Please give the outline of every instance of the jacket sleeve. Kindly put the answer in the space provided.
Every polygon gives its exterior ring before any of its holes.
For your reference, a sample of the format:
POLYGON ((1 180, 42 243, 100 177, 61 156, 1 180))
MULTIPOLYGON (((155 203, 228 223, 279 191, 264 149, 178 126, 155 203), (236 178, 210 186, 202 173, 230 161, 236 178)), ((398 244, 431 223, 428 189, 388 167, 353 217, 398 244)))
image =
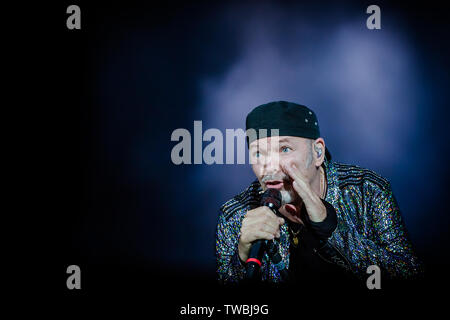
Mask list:
POLYGON ((380 267, 382 274, 388 278, 393 279, 402 279, 413 278, 419 275, 423 272, 423 266, 414 253, 396 200, 392 192, 390 183, 383 190, 381 188, 370 197, 370 201, 364 214, 369 216, 364 217, 364 221, 370 221, 365 228, 363 235, 360 230, 354 226, 348 229, 347 239, 348 247, 345 251, 350 253, 346 256, 351 261, 352 270, 361 276, 367 276, 366 270, 368 266, 373 265, 380 267))
POLYGON ((217 272, 219 282, 223 284, 232 283, 237 283, 244 278, 246 270, 244 265, 241 261, 238 254, 238 242, 240 234, 240 229, 241 221, 240 217, 234 216, 227 220, 222 210, 219 215, 216 233, 216 250, 217 272))

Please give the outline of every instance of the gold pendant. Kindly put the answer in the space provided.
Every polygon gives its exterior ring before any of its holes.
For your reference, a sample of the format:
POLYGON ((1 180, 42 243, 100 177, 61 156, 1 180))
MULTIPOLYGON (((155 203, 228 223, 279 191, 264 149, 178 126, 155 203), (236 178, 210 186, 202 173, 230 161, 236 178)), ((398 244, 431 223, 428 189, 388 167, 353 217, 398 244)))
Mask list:
POLYGON ((298 238, 296 235, 293 239, 293 243, 296 248, 298 244, 298 238))

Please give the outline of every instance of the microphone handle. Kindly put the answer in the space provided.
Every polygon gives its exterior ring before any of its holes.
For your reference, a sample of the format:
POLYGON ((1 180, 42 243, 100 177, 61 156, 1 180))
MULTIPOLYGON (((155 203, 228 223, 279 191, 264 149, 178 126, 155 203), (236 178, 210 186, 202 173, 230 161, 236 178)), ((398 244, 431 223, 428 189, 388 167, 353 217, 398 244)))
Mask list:
POLYGON ((255 241, 254 241, 250 249, 250 250, 247 261, 246 262, 246 278, 251 280, 255 280, 258 279, 259 275, 260 268, 262 263, 262 259, 265 249, 265 245, 263 240, 257 240, 255 241))
MULTIPOLYGON (((246 262, 246 278, 251 280, 255 280, 259 278, 259 273, 262 262, 262 260, 266 246, 267 240, 257 240, 253 242, 253 243, 250 249, 247 261, 246 262)), ((274 209, 272 202, 267 205, 276 215, 279 215, 275 207, 274 209)))

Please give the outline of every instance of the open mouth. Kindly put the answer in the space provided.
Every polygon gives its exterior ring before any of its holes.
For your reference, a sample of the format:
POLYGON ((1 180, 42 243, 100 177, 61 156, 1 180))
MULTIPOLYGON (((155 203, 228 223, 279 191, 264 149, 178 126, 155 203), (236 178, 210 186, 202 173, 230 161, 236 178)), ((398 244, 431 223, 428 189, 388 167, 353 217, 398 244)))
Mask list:
POLYGON ((283 181, 281 180, 269 180, 271 181, 266 181, 265 184, 267 188, 281 189, 283 186, 283 181))

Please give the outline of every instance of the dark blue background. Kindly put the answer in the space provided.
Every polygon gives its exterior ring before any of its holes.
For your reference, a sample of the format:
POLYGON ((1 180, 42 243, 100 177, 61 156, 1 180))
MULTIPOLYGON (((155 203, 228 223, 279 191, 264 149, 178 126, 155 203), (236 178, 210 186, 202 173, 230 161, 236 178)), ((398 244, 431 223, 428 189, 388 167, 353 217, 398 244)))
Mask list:
POLYGON ((193 132, 193 120, 203 120, 203 128, 245 128, 245 115, 255 106, 273 100, 287 100, 305 104, 315 110, 319 119, 322 133, 335 161, 356 164, 374 170, 390 180, 415 247, 432 274, 438 274, 449 265, 442 252, 448 251, 449 212, 447 208, 449 139, 448 134, 449 63, 448 20, 439 3, 430 2, 425 6, 408 3, 389 4, 380 0, 382 30, 366 29, 366 8, 371 2, 353 2, 239 1, 226 3, 190 2, 154 6, 128 2, 111 5, 80 2, 82 13, 82 30, 70 31, 65 29, 65 16, 52 55, 55 68, 54 80, 61 109, 54 140, 56 182, 53 191, 60 206, 59 221, 65 225, 61 243, 65 248, 60 254, 62 265, 79 264, 87 277, 85 289, 102 290, 112 276, 117 282, 138 287, 152 281, 163 281, 168 277, 215 281, 214 236, 219 205, 246 187, 254 177, 249 165, 174 165, 169 157, 175 143, 170 141, 171 133, 179 127, 193 132))

